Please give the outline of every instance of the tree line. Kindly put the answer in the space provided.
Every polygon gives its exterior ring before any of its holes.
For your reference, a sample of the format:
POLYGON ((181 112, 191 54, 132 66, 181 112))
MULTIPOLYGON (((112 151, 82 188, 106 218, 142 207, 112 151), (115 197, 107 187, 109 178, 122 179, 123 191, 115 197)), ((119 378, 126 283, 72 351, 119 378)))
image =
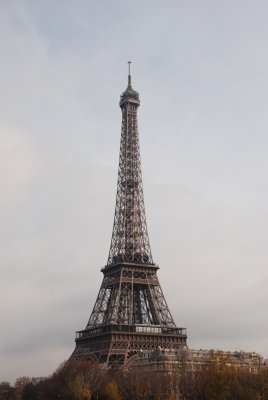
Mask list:
POLYGON ((174 400, 178 399, 189 400, 268 400, 268 369, 255 374, 223 365, 219 368, 212 364, 208 369, 194 373, 190 371, 176 371, 172 373, 156 372, 144 372, 137 369, 129 371, 110 369, 105 369, 99 364, 86 361, 76 361, 63 364, 53 375, 34 385, 30 378, 24 377, 17 379, 13 387, 6 382, 0 383, 0 400, 53 400, 57 399, 66 400, 174 400))

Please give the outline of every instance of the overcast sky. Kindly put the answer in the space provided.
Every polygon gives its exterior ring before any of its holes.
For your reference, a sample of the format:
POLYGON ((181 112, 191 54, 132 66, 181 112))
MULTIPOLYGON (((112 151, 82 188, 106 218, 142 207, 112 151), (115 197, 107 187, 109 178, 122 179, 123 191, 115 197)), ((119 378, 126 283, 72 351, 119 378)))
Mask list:
POLYGON ((112 229, 115 202, 121 119, 121 111, 118 104, 120 95, 127 85, 127 60, 132 59, 132 85, 140 94, 139 126, 145 199, 148 227, 154 261, 160 265, 159 277, 170 308, 178 326, 187 327, 189 347, 257 351, 268 357, 268 245, 268 187, 267 183, 268 81, 268 4, 266 0, 178 0, 93 1, 79 0, 0 0, 0 248, 1 268, 0 291, 0 380, 12 381, 20 375, 45 376, 52 373, 61 362, 69 357, 74 348, 75 331, 85 328, 102 280, 101 269, 107 261, 112 229))

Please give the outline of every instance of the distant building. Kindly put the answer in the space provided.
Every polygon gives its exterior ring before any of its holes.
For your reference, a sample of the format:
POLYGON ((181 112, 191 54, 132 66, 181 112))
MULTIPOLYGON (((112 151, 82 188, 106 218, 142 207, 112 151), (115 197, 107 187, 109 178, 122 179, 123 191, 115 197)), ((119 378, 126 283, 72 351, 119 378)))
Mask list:
POLYGON ((165 372, 169 373, 177 371, 190 371, 195 372, 208 369, 213 363, 219 367, 224 365, 232 367, 239 370, 244 370, 252 373, 256 373, 268 367, 268 361, 263 359, 263 357, 254 352, 235 351, 235 352, 217 350, 213 349, 209 350, 197 350, 186 348, 175 350, 170 350, 158 348, 157 350, 144 352, 140 351, 133 361, 131 365, 132 368, 138 367, 144 371, 149 372, 165 372))

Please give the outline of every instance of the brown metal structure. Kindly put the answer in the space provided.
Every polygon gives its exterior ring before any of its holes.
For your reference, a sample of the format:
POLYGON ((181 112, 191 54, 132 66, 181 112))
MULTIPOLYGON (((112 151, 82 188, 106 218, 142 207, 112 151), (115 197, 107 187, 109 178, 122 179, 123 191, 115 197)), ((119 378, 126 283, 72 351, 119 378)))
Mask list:
POLYGON ((129 67, 128 86, 121 96, 120 105, 122 112, 122 123, 117 192, 114 222, 111 243, 107 265, 102 270, 104 276, 98 296, 88 323, 85 330, 77 332, 76 343, 76 349, 70 358, 77 359, 95 359, 108 365, 115 363, 125 365, 131 357, 141 350, 152 350, 157 348, 176 349, 186 346, 186 329, 177 327, 170 312, 162 291, 157 275, 158 266, 154 264, 149 241, 145 212, 142 181, 137 115, 137 111, 140 104, 139 95, 132 87, 131 82, 130 68, 129 67))

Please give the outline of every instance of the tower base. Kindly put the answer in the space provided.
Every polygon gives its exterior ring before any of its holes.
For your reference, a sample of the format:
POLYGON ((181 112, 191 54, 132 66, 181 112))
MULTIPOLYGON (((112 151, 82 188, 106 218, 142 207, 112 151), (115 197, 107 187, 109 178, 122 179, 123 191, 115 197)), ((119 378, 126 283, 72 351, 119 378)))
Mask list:
POLYGON ((125 367, 131 358, 141 351, 152 351, 158 348, 176 350, 187 347, 186 341, 187 337, 185 328, 173 328, 157 326, 136 325, 132 326, 126 325, 107 325, 77 332, 76 341, 76 347, 71 357, 74 360, 91 359, 107 365, 107 366, 117 364, 125 367))

